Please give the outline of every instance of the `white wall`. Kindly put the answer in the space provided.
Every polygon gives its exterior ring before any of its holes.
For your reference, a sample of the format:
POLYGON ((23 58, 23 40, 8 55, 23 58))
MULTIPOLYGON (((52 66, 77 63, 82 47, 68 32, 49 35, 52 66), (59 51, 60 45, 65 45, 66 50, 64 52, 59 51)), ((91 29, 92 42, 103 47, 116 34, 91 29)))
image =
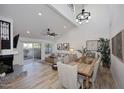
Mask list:
MULTIPOLYGON (((124 14, 123 9, 124 11, 124 5, 112 5, 110 6, 111 18, 110 16, 111 20, 111 39, 113 37, 122 30, 124 29, 124 14)), ((124 72, 123 74, 124 68, 124 63, 122 62, 116 57, 112 55, 111 56, 111 68, 112 74, 118 86, 118 88, 124 88, 124 72)))
POLYGON ((53 48, 53 52, 52 50, 53 53, 55 48, 54 47, 54 42, 52 41, 43 40, 39 39, 34 39, 22 37, 20 37, 19 40, 17 47, 17 49, 16 49, 18 52, 18 54, 14 56, 14 60, 13 64, 16 64, 23 65, 24 60, 23 57, 23 43, 27 43, 25 42, 29 43, 27 42, 32 43, 40 43, 42 48, 41 49, 41 54, 42 52, 41 56, 42 60, 43 59, 49 55, 46 55, 45 52, 45 44, 48 43, 52 44, 53 48))
POLYGON ((72 48, 77 49, 79 49, 83 46, 81 45, 85 46, 86 44, 86 40, 96 40, 102 37, 107 38, 109 38, 109 29, 110 31, 109 22, 109 18, 108 5, 87 5, 86 10, 90 11, 91 13, 91 17, 92 17, 89 21, 89 23, 85 23, 85 21, 82 25, 81 23, 81 26, 70 31, 69 31, 65 34, 59 39, 58 39, 56 43, 67 42, 69 42, 72 48))

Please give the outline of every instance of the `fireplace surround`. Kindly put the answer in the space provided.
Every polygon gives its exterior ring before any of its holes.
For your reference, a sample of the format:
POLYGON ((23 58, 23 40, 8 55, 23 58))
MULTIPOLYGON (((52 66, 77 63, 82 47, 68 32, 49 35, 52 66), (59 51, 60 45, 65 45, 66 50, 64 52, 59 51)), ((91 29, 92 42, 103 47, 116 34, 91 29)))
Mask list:
POLYGON ((7 66, 7 71, 4 72, 9 73, 10 73, 14 71, 13 68, 13 55, 0 55, 0 62, 1 62, 7 66))
POLYGON ((0 16, 0 63, 2 63, 2 64, 7 66, 7 71, 4 72, 9 73, 13 72, 13 57, 14 53, 13 48, 13 20, 11 18, 7 18, 2 16, 0 16))

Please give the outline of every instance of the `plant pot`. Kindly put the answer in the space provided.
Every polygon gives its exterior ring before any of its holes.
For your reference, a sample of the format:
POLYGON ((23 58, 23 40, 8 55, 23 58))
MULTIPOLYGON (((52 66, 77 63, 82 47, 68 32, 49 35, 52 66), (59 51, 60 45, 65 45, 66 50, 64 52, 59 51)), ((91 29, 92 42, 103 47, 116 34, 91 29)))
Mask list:
POLYGON ((2 78, 6 76, 6 73, 4 71, 1 75, 0 73, 0 77, 2 78))
POLYGON ((106 64, 104 63, 101 64, 103 65, 101 66, 106 67, 106 64))
POLYGON ((110 64, 106 64, 108 65, 105 67, 110 68, 110 64))
POLYGON ((83 55, 81 58, 81 62, 85 62, 86 57, 83 55))
POLYGON ((108 64, 102 63, 102 66, 108 68, 110 68, 110 64, 108 64))

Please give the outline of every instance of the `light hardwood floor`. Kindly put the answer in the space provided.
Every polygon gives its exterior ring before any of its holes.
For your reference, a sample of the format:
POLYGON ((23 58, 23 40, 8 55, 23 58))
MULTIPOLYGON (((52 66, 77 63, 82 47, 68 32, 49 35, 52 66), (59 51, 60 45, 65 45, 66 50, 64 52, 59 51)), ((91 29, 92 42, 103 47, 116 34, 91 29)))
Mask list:
MULTIPOLYGON (((52 69, 50 65, 49 64, 35 63, 32 63, 22 66, 20 70, 26 70, 28 72, 26 76, 22 77, 20 77, 16 79, 7 85, 5 88, 14 89, 58 89, 60 88, 58 84, 58 80, 57 71, 53 70, 52 69)), ((105 88, 109 89, 116 88, 116 85, 113 79, 112 78, 111 74, 109 70, 105 69, 102 67, 100 67, 96 82, 96 88, 101 89, 107 89, 105 88)))

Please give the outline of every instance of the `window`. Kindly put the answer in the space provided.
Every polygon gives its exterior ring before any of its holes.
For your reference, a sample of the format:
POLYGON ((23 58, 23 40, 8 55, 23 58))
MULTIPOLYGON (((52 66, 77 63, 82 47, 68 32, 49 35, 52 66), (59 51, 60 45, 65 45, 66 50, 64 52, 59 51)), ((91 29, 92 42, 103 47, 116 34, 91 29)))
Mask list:
POLYGON ((74 4, 67 4, 67 8, 68 6, 73 13, 75 12, 75 9, 74 4))
POLYGON ((49 54, 52 53, 52 44, 47 43, 46 45, 45 43, 45 54, 49 54))

